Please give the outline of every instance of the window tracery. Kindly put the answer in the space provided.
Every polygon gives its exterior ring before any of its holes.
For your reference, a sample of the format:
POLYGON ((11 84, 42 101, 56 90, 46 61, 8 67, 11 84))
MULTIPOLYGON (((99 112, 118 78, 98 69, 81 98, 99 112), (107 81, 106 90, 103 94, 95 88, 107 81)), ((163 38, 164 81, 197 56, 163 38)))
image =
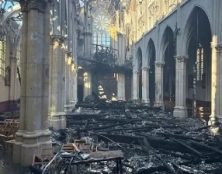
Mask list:
POLYGON ((3 36, 0 40, 0 76, 5 76, 5 68, 6 64, 5 66, 6 56, 6 36, 3 36))

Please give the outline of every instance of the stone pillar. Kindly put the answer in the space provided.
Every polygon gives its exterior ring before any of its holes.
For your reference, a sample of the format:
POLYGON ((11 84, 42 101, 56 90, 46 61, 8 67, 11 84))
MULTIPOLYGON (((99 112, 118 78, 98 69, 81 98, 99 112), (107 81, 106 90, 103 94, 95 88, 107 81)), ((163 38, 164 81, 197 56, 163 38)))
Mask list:
POLYGON ((85 98, 86 97, 92 94, 92 84, 91 73, 89 72, 85 72, 83 75, 84 80, 83 78, 84 85, 83 83, 84 87, 84 100, 85 98))
POLYGON ((216 98, 217 98, 216 101, 215 105, 216 113, 217 118, 219 123, 221 124, 222 122, 222 106, 221 108, 222 104, 222 43, 216 45, 216 49, 217 65, 217 81, 216 98))
POLYGON ((90 60, 91 56, 91 51, 92 37, 92 33, 90 32, 85 32, 84 35, 84 56, 85 58, 89 58, 90 60))
POLYGON ((70 70, 69 72, 70 80, 69 78, 70 82, 69 82, 70 84, 69 94, 70 96, 70 106, 74 108, 77 102, 77 66, 72 59, 72 62, 70 66, 70 70))
POLYGON ((186 99, 186 89, 187 85, 186 70, 186 65, 187 57, 183 56, 176 56, 176 91, 175 106, 173 114, 174 116, 179 118, 183 118, 187 117, 186 99))
POLYGON ((147 67, 143 67, 142 70, 142 102, 147 105, 151 104, 150 103, 149 96, 149 68, 147 67))
POLYGON ((78 94, 77 90, 78 92, 78 75, 77 70, 78 72, 77 67, 78 69, 77 64, 75 64, 75 70, 73 72, 73 98, 72 102, 75 106, 76 105, 78 101, 78 97, 77 92, 78 94))
POLYGON ((119 73, 117 77, 117 96, 118 100, 122 100, 125 101, 125 74, 119 73))
POLYGON ((66 59, 65 63, 66 61, 65 68, 65 93, 66 95, 65 100, 65 104, 67 105, 71 104, 69 103, 70 101, 70 93, 69 95, 70 87, 70 68, 72 56, 70 52, 67 52, 66 55, 66 59))
POLYGON ((73 89, 74 91, 73 86, 73 77, 74 79, 72 70, 73 64, 73 58, 71 58, 71 64, 69 64, 69 91, 70 101, 69 101, 71 105, 71 101, 73 101, 74 94, 73 89))
POLYGON ((32 162, 34 154, 39 156, 52 154, 51 153, 52 148, 50 138, 50 132, 48 129, 48 101, 49 79, 49 34, 50 14, 49 16, 50 8, 49 0, 31 0, 27 1, 20 1, 21 6, 21 10, 23 14, 22 41, 21 54, 21 99, 20 122, 20 126, 19 130, 16 134, 15 142, 13 148, 13 158, 14 162, 24 165, 30 165, 32 162))
POLYGON ((9 101, 10 99, 10 107, 11 109, 15 109, 15 100, 17 99, 16 96, 17 78, 16 80, 17 72, 17 62, 16 57, 11 55, 10 58, 10 64, 9 68, 10 66, 8 73, 9 73, 8 76, 9 76, 7 80, 11 81, 10 82, 9 97, 10 95, 9 101))
POLYGON ((63 47, 64 42, 64 38, 62 36, 58 35, 52 35, 51 37, 51 41, 50 62, 50 75, 49 73, 50 80, 49 87, 50 91, 49 98, 49 104, 50 126, 57 130, 60 129, 64 129, 66 126, 66 117, 64 112, 65 100, 65 51, 63 47))
POLYGON ((132 84, 133 82, 132 87, 133 85, 132 94, 132 99, 134 100, 138 100, 139 98, 139 72, 134 70, 133 71, 133 75, 132 84))
POLYGON ((155 85, 156 83, 155 88, 156 86, 155 93, 156 93, 155 96, 156 100, 155 98, 155 104, 153 104, 157 107, 164 107, 163 98, 163 71, 164 63, 162 62, 156 62, 155 78, 155 85))
POLYGON ((72 70, 73 66, 73 58, 71 53, 69 52, 67 52, 66 57, 65 74, 66 78, 65 82, 66 81, 65 85, 66 87, 66 91, 65 93, 66 97, 65 108, 65 112, 70 112, 74 108, 74 104, 72 103, 73 99, 74 92, 73 91, 73 74, 72 70))
POLYGON ((211 77, 211 113, 209 123, 211 125, 216 125, 218 121, 219 122, 222 123, 222 89, 222 76, 221 78, 222 72, 222 44, 218 44, 218 43, 213 42, 211 43, 212 51, 212 55, 211 60, 212 58, 211 77))

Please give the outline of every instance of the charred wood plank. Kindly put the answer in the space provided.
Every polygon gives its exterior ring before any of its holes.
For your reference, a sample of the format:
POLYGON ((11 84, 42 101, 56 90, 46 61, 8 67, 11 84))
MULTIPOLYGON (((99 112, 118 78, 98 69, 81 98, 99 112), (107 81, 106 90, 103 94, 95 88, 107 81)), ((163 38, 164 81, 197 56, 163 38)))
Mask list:
POLYGON ((191 139, 190 143, 200 149, 207 150, 207 151, 211 151, 215 152, 221 156, 222 156, 222 151, 219 149, 218 148, 207 145, 200 142, 192 141, 191 139))
POLYGON ((192 153, 200 157, 202 156, 202 153, 201 153, 195 149, 188 145, 183 141, 179 140, 177 140, 173 138, 172 140, 176 142, 186 148, 192 153))

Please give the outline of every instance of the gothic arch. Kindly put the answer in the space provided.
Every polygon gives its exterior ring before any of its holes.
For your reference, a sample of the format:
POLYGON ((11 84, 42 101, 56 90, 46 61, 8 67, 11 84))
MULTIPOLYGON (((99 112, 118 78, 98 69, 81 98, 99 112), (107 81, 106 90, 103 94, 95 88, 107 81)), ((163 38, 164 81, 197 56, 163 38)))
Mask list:
MULTIPOLYGON (((188 57, 187 66, 187 96, 187 104, 188 108, 192 108, 192 110, 188 110, 191 114, 200 116, 198 111, 200 107, 205 108, 210 112, 211 104, 211 65, 212 61, 211 56, 211 44, 212 34, 211 25, 208 16, 202 8, 195 6, 190 14, 186 24, 184 36, 184 41, 185 45, 183 47, 185 53, 188 57)), ((210 115, 204 115, 208 117, 210 115)))
POLYGON ((170 27, 166 27, 166 28, 162 37, 161 48, 161 53, 162 61, 164 62, 163 73, 163 94, 164 106, 165 110, 170 111, 172 111, 174 107, 175 103, 175 74, 176 68, 174 56, 175 56, 175 46, 174 35, 173 31, 170 27))
POLYGON ((143 61, 142 54, 142 49, 139 47, 137 51, 136 62, 136 70, 138 73, 138 96, 139 100, 142 100, 142 63, 143 65, 142 59, 143 61))
POLYGON ((183 38, 183 42, 184 40, 183 44, 184 44, 182 48, 182 53, 184 53, 184 55, 188 55, 188 48, 191 41, 192 33, 195 32, 193 28, 194 28, 193 26, 195 21, 195 17, 194 19, 195 13, 199 12, 198 11, 201 13, 202 17, 204 17, 206 23, 207 21, 208 25, 208 26, 211 33, 212 33, 212 25, 210 21, 209 15, 207 14, 205 9, 202 6, 201 8, 198 4, 198 6, 194 6, 191 11, 190 14, 189 14, 185 24, 183 38))
POLYGON ((155 69, 156 53, 156 49, 154 43, 152 39, 149 39, 148 45, 147 47, 148 57, 149 73, 149 97, 151 106, 153 106, 155 101, 155 69))

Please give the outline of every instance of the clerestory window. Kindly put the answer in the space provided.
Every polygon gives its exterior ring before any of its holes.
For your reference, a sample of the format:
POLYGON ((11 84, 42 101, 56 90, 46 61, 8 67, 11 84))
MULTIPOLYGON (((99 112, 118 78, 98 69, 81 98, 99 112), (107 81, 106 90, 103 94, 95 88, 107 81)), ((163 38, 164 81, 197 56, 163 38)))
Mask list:
POLYGON ((6 61, 5 63, 6 59, 6 37, 4 36, 0 41, 0 76, 5 76, 5 69, 6 63, 5 65, 6 61))
POLYGON ((204 51, 202 47, 199 47, 197 50, 196 63, 197 77, 197 81, 201 81, 203 80, 204 72, 204 51))

